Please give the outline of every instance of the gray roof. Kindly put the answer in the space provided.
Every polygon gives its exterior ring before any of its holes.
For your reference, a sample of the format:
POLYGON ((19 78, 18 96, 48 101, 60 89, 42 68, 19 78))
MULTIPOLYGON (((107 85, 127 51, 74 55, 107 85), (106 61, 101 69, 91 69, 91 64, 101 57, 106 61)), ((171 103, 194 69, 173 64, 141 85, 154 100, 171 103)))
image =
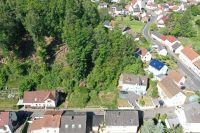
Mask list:
POLYGON ((122 73, 120 77, 120 81, 122 81, 124 85, 125 84, 130 84, 137 85, 135 84, 147 86, 148 82, 148 80, 146 76, 135 75, 131 74, 122 73))
POLYGON ((61 119, 60 133, 86 133, 86 113, 84 112, 79 112, 69 111, 65 111, 62 116, 61 119))
POLYGON ((134 110, 107 110, 105 114, 105 122, 106 126, 139 126, 139 120, 138 111, 134 110))
POLYGON ((200 104, 196 102, 192 103, 189 104, 184 106, 184 110, 186 117, 187 122, 190 123, 200 123, 200 104))
POLYGON ((103 124, 104 120, 104 115, 93 115, 92 125, 95 126, 100 126, 98 125, 103 124))
POLYGON ((159 38, 162 38, 163 35, 158 32, 154 31, 152 31, 151 34, 152 34, 159 38))
POLYGON ((181 44, 177 42, 173 45, 172 46, 173 51, 174 50, 178 49, 181 45, 181 44))

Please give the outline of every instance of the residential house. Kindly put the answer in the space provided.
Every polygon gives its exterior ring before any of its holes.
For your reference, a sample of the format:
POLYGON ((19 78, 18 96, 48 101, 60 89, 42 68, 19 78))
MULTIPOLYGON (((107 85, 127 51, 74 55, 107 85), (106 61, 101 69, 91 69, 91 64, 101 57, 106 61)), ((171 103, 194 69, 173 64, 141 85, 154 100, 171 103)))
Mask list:
POLYGON ((0 133, 14 133, 14 129, 16 128, 17 124, 17 116, 15 112, 1 111, 0 114, 0 133))
POLYGON ((110 7, 112 8, 109 9, 109 14, 113 16, 114 17, 121 15, 124 15, 125 13, 125 12, 122 6, 114 5, 110 7))
POLYGON ((146 5, 146 9, 148 10, 152 10, 153 11, 157 9, 159 7, 157 6, 159 5, 150 3, 146 5))
POLYGON ((171 70, 168 75, 168 77, 169 77, 180 87, 184 85, 186 80, 186 78, 177 70, 171 70))
POLYGON ((167 56, 168 53, 166 48, 162 46, 158 46, 157 51, 158 54, 163 56, 167 56))
POLYGON ((145 48, 141 47, 137 49, 136 54, 139 55, 143 63, 144 62, 149 62, 151 60, 152 56, 151 53, 145 48))
POLYGON ((151 74, 152 72, 154 76, 161 75, 159 74, 164 74, 165 75, 167 73, 168 67, 163 63, 155 59, 151 60, 151 61, 149 65, 148 70, 151 74))
POLYGON ((104 131, 108 133, 137 133, 137 132, 139 125, 139 118, 138 111, 132 110, 107 110, 105 113, 105 127, 104 131))
POLYGON ((104 23, 104 27, 109 29, 112 30, 113 28, 113 27, 112 23, 108 20, 107 19, 104 23))
POLYGON ((98 6, 99 9, 108 8, 108 4, 104 2, 102 4, 101 2, 98 6))
POLYGON ((60 129, 61 120, 61 116, 63 112, 61 111, 46 111, 43 116, 43 117, 38 118, 34 118, 30 123, 30 127, 29 128, 28 133, 59 133, 60 129))
POLYGON ((126 74, 124 73, 120 75, 119 83, 118 87, 119 86, 121 91, 128 91, 126 92, 130 91, 135 93, 139 95, 143 95, 146 94, 147 84, 148 86, 148 80, 146 76, 142 76, 130 74, 126 74))
POLYGON ((182 91, 174 81, 174 80, 169 77, 167 77, 162 80, 158 82, 157 86, 159 95, 165 104, 166 106, 170 107, 174 106, 178 106, 183 105, 186 99, 186 97, 182 91))
POLYGON ((119 27, 122 32, 123 36, 125 34, 130 30, 132 29, 126 25, 122 24, 119 24, 119 27))
POLYGON ((59 133, 86 133, 86 127, 87 117, 85 112, 78 112, 70 111, 66 111, 62 114, 61 118, 60 131, 59 133))
POLYGON ((155 40, 163 44, 164 44, 167 39, 167 37, 163 35, 158 32, 154 31, 151 32, 151 37, 155 40))
POLYGON ((200 131, 200 104, 196 102, 195 103, 191 103, 183 106, 181 107, 177 107, 175 111, 176 115, 178 116, 179 122, 183 128, 183 131, 189 133, 199 133, 200 131))
POLYGON ((167 20, 167 16, 162 16, 161 18, 157 19, 157 26, 158 28, 162 28, 165 27, 165 24, 167 20))
POLYGON ((120 0, 111 0, 112 3, 120 3, 120 0))
POLYGON ((172 46, 176 43, 180 43, 176 37, 172 36, 168 36, 166 42, 165 40, 165 45, 169 47, 172 52, 172 46))
POLYGON ((177 42, 171 46, 171 50, 176 54, 180 54, 181 50, 182 52, 183 46, 178 42, 177 42))
POLYGON ((104 115, 101 115, 93 114, 92 123, 92 132, 94 133, 98 133, 102 132, 102 129, 104 125, 104 115))
POLYGON ((55 108, 57 104, 58 99, 58 95, 57 91, 25 91, 24 94, 23 100, 23 104, 25 107, 26 108, 55 108))

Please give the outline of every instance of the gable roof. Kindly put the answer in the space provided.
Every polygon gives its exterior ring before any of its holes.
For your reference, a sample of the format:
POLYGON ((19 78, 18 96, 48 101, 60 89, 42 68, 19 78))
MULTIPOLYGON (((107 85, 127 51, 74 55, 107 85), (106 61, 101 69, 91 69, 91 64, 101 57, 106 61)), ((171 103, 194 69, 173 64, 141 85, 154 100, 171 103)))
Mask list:
POLYGON ((45 111, 43 118, 40 118, 33 120, 32 124, 30 126, 30 131, 39 130, 43 128, 59 128, 60 126, 60 122, 61 116, 63 112, 61 111, 47 111, 46 113, 45 111))
POLYGON ((142 56, 145 56, 147 54, 148 50, 145 48, 141 47, 137 49, 137 53, 142 56))
POLYGON ((192 103, 189 104, 185 105, 184 106, 184 110, 186 117, 186 121, 189 123, 200 123, 200 104, 196 102, 192 103))
POLYGON ((174 42, 178 39, 173 36, 168 36, 167 38, 169 42, 173 43, 174 42))
POLYGON ((172 70, 170 71, 168 76, 172 79, 176 81, 177 83, 181 81, 180 80, 184 77, 181 73, 176 70, 172 70))
POLYGON ((196 59, 199 55, 190 47, 185 47, 182 51, 182 53, 192 61, 192 60, 196 59))
POLYGON ((0 112, 0 128, 2 128, 6 125, 8 125, 9 119, 9 112, 0 112))
POLYGON ((84 112, 79 112, 69 111, 65 111, 62 116, 61 119, 60 133, 85 133, 86 131, 86 120, 87 122, 86 113, 84 112), (66 127, 67 125, 67 129, 66 127))
POLYGON ((158 70, 161 70, 165 65, 165 64, 155 59, 153 59, 150 63, 149 65, 153 67, 158 70))
POLYGON ((107 110, 105 114, 105 124, 108 126, 139 126, 139 120, 138 111, 132 110, 107 110))
POLYGON ((176 95, 180 92, 182 92, 182 90, 176 85, 178 84, 174 84, 176 83, 169 77, 167 77, 158 82, 158 84, 160 87, 160 88, 168 98, 171 98, 176 95))
POLYGON ((123 82, 123 84, 128 84, 137 85, 135 84, 140 85, 147 86, 147 84, 148 80, 146 76, 133 75, 133 74, 122 73, 119 80, 123 82))
POLYGON ((175 50, 177 49, 182 45, 178 42, 176 42, 176 43, 172 45, 172 49, 175 50))
POLYGON ((39 103, 43 102, 48 99, 50 99, 54 101, 56 100, 56 91, 25 91, 24 93, 23 102, 26 103, 39 103))
POLYGON ((154 31, 150 32, 155 36, 163 40, 164 42, 167 38, 167 37, 163 35, 158 32, 154 31))

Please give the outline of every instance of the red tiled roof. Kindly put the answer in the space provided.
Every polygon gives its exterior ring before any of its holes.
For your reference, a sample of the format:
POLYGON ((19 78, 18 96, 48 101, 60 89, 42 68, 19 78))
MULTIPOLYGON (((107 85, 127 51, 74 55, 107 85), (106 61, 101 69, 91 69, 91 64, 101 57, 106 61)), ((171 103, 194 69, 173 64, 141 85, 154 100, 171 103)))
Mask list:
POLYGON ((185 47, 182 51, 182 53, 192 61, 193 60, 199 56, 191 47, 185 47))
POLYGON ((168 38, 167 37, 163 35, 162 35, 161 39, 164 41, 168 38))
POLYGON ((148 52, 146 48, 141 47, 139 50, 140 50, 140 55, 145 56, 147 52, 148 52))
POLYGON ((180 81, 183 77, 183 75, 179 72, 177 70, 174 70, 170 71, 170 72, 168 76, 169 76, 169 77, 177 82, 181 82, 180 81))
POLYGON ((0 112, 0 128, 3 128, 5 126, 3 125, 8 125, 9 119, 9 112, 0 112))
POLYGON ((173 36, 169 36, 168 38, 168 42, 169 41, 172 43, 176 41, 178 39, 173 36))
POLYGON ((56 99, 56 91, 27 91, 23 93, 25 94, 24 95, 23 102, 26 103, 40 103, 45 101, 46 99, 50 99, 55 101, 56 99))

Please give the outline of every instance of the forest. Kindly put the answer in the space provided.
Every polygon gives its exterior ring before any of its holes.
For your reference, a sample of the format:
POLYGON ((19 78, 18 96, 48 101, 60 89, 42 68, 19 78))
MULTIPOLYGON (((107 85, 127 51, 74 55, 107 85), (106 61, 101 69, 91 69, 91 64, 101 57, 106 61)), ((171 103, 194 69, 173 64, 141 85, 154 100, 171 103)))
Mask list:
POLYGON ((24 91, 57 89, 62 90, 68 94, 69 106, 76 107, 84 107, 88 104, 98 106, 115 107, 118 80, 120 73, 125 72, 136 74, 144 74, 141 61, 134 57, 134 51, 137 45, 130 37, 123 36, 120 30, 116 28, 114 30, 110 31, 104 28, 103 23, 106 18, 110 18, 106 12, 101 12, 97 10, 97 5, 87 0, 15 0, 0 0, 0 47, 0 87, 3 91, 5 88, 16 89, 19 94, 18 98, 22 97, 24 91))

